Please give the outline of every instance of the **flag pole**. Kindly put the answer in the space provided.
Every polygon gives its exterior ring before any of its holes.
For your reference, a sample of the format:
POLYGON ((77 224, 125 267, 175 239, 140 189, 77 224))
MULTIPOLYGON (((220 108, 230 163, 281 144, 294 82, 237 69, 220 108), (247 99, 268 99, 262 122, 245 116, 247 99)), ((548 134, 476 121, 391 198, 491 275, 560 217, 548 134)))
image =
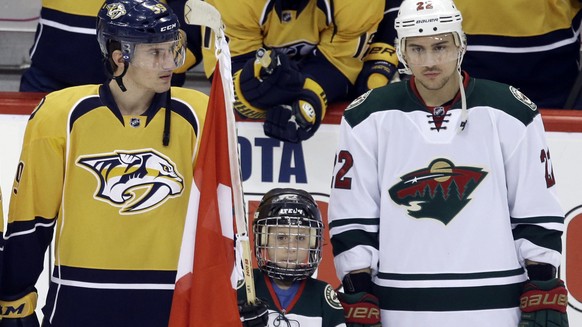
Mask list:
POLYGON ((253 304, 256 302, 256 295, 253 274, 249 235, 249 227, 244 204, 244 195, 241 177, 240 160, 235 120, 232 106, 234 98, 234 94, 231 70, 230 53, 224 32, 223 25, 219 11, 211 5, 201 0, 188 0, 185 5, 185 23, 192 25, 198 25, 210 27, 213 31, 215 36, 215 54, 223 82, 225 101, 227 125, 229 155, 235 219, 236 223, 237 231, 236 237, 242 249, 242 264, 245 287, 247 298, 247 302, 253 304))

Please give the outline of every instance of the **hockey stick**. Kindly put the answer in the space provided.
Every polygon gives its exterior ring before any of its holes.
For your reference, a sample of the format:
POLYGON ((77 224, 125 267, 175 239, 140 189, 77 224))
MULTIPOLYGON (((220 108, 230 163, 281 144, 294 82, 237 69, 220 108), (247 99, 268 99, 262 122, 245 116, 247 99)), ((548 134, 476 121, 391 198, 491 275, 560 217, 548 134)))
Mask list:
POLYGON ((579 97, 582 90, 582 69, 578 74, 578 75, 575 81, 564 105, 564 109, 574 109, 574 106, 576 102, 579 97))
POLYGON ((220 14, 216 8, 209 4, 200 0, 188 0, 185 5, 185 23, 192 25, 198 25, 210 27, 213 31, 215 35, 215 40, 216 56, 219 62, 225 95, 228 136, 228 140, 232 185, 235 218, 237 229, 236 237, 242 248, 243 272, 248 303, 253 304, 256 302, 256 296, 253 275, 251 253, 250 248, 248 226, 244 204, 243 192, 240 167, 240 157, 238 154, 238 146, 235 120, 232 105, 234 97, 232 78, 230 68, 230 54, 226 40, 220 14), (225 71, 222 70, 226 67, 225 71))
POLYGON ((220 14, 216 8, 209 4, 201 0, 188 0, 185 5, 184 16, 185 22, 190 25, 197 25, 210 27, 214 31, 216 35, 223 34, 221 31, 223 28, 220 14))

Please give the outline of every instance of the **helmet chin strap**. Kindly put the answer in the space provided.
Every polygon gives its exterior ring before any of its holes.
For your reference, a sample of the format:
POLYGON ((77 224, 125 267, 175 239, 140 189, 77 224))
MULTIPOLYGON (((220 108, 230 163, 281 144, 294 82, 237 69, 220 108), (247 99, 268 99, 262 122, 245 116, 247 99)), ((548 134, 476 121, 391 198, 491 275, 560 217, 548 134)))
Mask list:
POLYGON ((458 133, 462 132, 465 128, 468 120, 468 113, 466 101, 466 96, 464 86, 463 75, 461 69, 461 58, 459 58, 458 61, 457 70, 459 82, 459 89, 461 97, 461 113, 460 122, 458 126, 457 127, 457 133, 458 133))
POLYGON ((127 90, 123 83, 122 79, 126 73, 128 69, 129 63, 128 59, 124 61, 125 64, 122 73, 118 76, 114 76, 113 68, 111 66, 109 62, 110 57, 106 57, 103 61, 105 69, 105 72, 109 79, 111 79, 115 80, 122 92, 126 92, 127 90))
POLYGON ((129 63, 128 61, 125 61, 124 67, 122 73, 118 76, 113 76, 113 74, 112 73, 112 77, 117 83, 122 92, 126 92, 127 90, 123 83, 122 79, 126 73, 128 69, 129 63))

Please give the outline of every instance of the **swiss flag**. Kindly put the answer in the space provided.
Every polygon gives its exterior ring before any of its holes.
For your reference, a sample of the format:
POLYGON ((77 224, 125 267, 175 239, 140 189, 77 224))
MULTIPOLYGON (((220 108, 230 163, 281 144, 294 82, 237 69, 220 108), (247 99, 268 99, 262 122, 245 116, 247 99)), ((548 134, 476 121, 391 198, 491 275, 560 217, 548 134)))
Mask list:
MULTIPOLYGON (((233 198, 231 172, 231 159, 229 151, 229 136, 227 118, 227 110, 232 110, 227 93, 223 87, 229 79, 223 84, 219 61, 214 74, 206 118, 202 132, 201 143, 194 172, 194 177, 182 244, 177 277, 169 323, 169 327, 192 327, 196 326, 213 327, 226 327, 241 326, 238 309, 236 293, 231 278, 235 266, 233 212, 233 198)), ((232 156, 237 159, 235 151, 232 156)))

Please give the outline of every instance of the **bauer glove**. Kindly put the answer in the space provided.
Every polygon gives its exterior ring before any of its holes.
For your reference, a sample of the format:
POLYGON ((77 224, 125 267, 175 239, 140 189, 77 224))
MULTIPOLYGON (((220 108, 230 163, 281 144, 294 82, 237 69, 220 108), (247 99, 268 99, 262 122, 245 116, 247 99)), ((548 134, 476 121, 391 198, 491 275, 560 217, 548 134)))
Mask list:
POLYGON ((387 85, 393 78, 398 69, 397 67, 398 61, 394 47, 388 44, 378 42, 370 45, 366 54, 363 60, 364 64, 362 69, 356 81, 356 94, 360 95, 371 89, 387 85))
POLYGON ((563 281, 557 278, 554 278, 546 281, 530 280, 525 284, 523 292, 520 298, 521 320, 518 327, 568 327, 568 320, 566 311, 568 302, 566 289, 563 281))
POLYGON ((38 327, 39 325, 38 319, 35 312, 38 295, 35 289, 24 296, 16 296, 0 300, 0 312, 2 315, 0 321, 0 327, 38 327))
POLYGON ((260 299, 256 299, 255 303, 248 303, 243 300, 239 301, 238 304, 240 318, 243 327, 266 327, 268 324, 268 305, 260 299))
POLYGON ((362 327, 366 326, 377 327, 381 326, 379 303, 377 297, 369 293, 363 292, 348 294, 338 292, 338 298, 340 301, 344 310, 344 314, 347 327, 362 327))
POLYGON ((305 78, 296 65, 285 54, 274 51, 266 51, 263 49, 258 49, 256 58, 250 59, 241 70, 235 73, 233 78, 235 91, 235 97, 234 108, 241 114, 246 117, 256 119, 266 118, 266 110, 280 104, 287 104, 291 103, 297 99, 297 95, 303 88, 305 82, 305 78))
POLYGON ((325 114, 327 103, 325 94, 319 85, 312 80, 308 78, 305 83, 304 88, 299 94, 299 98, 288 105, 286 104, 276 106, 268 110, 264 126, 265 135, 284 141, 296 143, 309 139, 317 130, 325 114))

